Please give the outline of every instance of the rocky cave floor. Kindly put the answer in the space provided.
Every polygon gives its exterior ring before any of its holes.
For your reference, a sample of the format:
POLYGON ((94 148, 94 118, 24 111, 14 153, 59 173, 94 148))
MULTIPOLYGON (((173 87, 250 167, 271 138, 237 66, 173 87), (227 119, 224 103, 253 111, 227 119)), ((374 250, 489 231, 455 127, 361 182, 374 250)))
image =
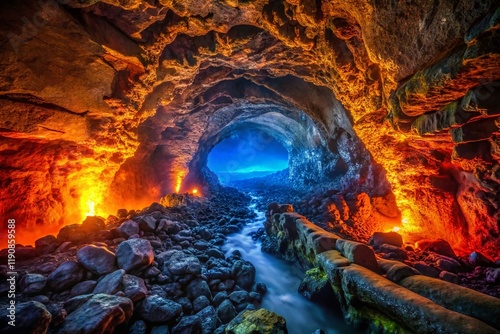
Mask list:
MULTIPOLYGON (((232 333, 235 326, 245 326, 245 321, 258 318, 264 323, 281 326, 269 311, 255 311, 267 289, 264 284, 255 282, 255 268, 236 251, 227 257, 222 248, 226 235, 240 231, 244 225, 255 217, 255 213, 247 208, 252 198, 232 188, 222 188, 219 192, 208 200, 188 195, 167 195, 162 201, 140 211, 119 210, 117 215, 105 219, 90 216, 82 223, 63 227, 57 236, 47 236, 37 240, 34 247, 17 247, 16 253, 18 278, 16 291, 17 317, 24 320, 16 328, 17 332, 34 328, 48 328, 48 333, 72 333, 79 330, 89 332, 172 333, 232 333)), ((292 190, 282 183, 278 172, 274 179, 243 181, 236 183, 240 190, 257 197, 259 210, 266 211, 269 202, 292 203, 295 210, 317 224, 346 238, 371 243, 379 256, 388 259, 396 259, 412 266, 425 275, 440 278, 500 298, 500 260, 493 261, 477 252, 468 257, 457 256, 445 241, 420 242, 418 246, 406 244, 397 246, 390 234, 376 240, 369 240, 362 228, 358 234, 354 223, 348 219, 344 222, 325 222, 325 202, 337 195, 335 191, 320 192, 323 195, 308 195, 292 190)), ((0 304, 8 304, 7 294, 9 290, 7 266, 1 266, 0 271, 2 278, 0 304)), ((263 228, 253 238, 261 238, 266 251, 276 253, 267 242, 263 228)), ((5 321, 8 311, 6 307, 1 307, 1 331, 8 333, 5 321)), ((356 207, 357 201, 351 209, 351 213, 362 208, 356 207)), ((3 249, 0 255, 4 260, 7 254, 3 249)))
MULTIPOLYGON (((417 242, 402 243, 396 232, 374 236, 366 222, 358 221, 355 213, 371 210, 363 207, 366 203, 370 203, 370 198, 365 194, 355 196, 343 195, 334 190, 321 190, 314 193, 306 193, 295 190, 287 185, 286 173, 279 172, 267 177, 233 182, 232 185, 247 193, 251 193, 259 199, 258 209, 262 211, 267 211, 269 202, 286 203, 292 204, 294 211, 304 216, 312 222, 330 232, 336 233, 343 238, 369 244, 380 258, 400 261, 416 269, 422 274, 430 277, 442 279, 495 297, 500 298, 500 257, 493 259, 486 256, 479 250, 470 253, 456 252, 446 240, 438 239, 423 239, 416 236, 412 236, 417 242), (337 209, 333 215, 330 207, 333 203, 337 209)), ((264 231, 262 231, 264 252, 276 253, 276 246, 266 243, 264 231)))

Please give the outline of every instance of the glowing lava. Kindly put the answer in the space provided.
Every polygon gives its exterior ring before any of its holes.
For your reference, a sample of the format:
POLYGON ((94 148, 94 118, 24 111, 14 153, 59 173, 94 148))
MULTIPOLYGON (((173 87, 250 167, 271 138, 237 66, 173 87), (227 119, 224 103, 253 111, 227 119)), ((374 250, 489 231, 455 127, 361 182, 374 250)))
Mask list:
POLYGON ((179 173, 177 176, 176 180, 175 191, 177 193, 179 193, 182 183, 184 177, 184 173, 179 173))
POLYGON ((89 216, 95 216, 95 202, 90 200, 88 201, 87 202, 88 208, 88 212, 84 215, 89 216))

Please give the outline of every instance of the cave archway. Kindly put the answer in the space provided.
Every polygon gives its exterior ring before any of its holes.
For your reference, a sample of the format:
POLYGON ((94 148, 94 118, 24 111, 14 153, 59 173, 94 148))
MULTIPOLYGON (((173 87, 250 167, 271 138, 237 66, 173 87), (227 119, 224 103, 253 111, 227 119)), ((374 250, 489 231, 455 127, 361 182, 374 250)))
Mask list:
POLYGON ((275 138, 271 132, 256 128, 242 127, 223 138, 212 148, 208 155, 207 164, 208 169, 215 173, 222 185, 229 185, 236 181, 266 176, 281 171, 288 170, 289 157, 288 150, 275 138))

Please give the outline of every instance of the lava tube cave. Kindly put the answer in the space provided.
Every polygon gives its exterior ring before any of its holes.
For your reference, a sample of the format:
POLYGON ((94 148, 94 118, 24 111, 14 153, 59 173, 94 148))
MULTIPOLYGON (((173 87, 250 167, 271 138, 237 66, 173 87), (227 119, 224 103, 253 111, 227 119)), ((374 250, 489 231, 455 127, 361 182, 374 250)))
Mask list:
POLYGON ((0 4, 0 272, 0 333, 31 334, 171 334, 500 333, 500 3, 493 0, 346 1, 302 0, 36 0, 3 0, 0 4))

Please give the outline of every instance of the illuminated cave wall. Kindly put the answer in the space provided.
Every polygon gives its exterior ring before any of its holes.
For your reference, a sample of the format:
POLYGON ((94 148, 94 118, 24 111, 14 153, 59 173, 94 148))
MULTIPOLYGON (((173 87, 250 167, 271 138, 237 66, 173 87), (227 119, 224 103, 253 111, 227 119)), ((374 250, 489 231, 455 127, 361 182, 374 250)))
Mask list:
MULTIPOLYGON (((20 1, 6 0, 0 4, 0 106, 1 190, 2 214, 18 218, 25 224, 55 225, 83 217, 88 201, 95 201, 97 213, 111 213, 119 206, 140 207, 175 189, 204 158, 208 149, 229 129, 237 114, 254 107, 248 117, 257 118, 265 106, 308 113, 321 142, 331 148, 350 148, 329 151, 350 166, 344 186, 368 185, 372 192, 385 191, 383 178, 387 177, 403 215, 403 228, 410 232, 443 237, 463 249, 482 248, 491 254, 499 250, 499 194, 498 83, 500 76, 498 41, 499 11, 496 1, 462 1, 424 0, 417 3, 369 1, 320 1, 304 0, 270 1, 81 1, 68 0, 20 1)), ((201 177, 192 174, 187 181, 199 183, 201 177)))

